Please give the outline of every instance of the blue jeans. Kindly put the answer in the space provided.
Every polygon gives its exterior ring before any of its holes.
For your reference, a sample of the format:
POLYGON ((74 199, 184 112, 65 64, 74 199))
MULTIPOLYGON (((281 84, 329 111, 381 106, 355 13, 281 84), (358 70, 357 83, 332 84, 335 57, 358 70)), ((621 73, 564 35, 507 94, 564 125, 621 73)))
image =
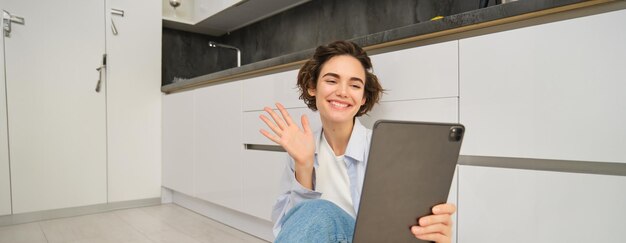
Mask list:
POLYGON ((298 242, 352 242, 355 224, 355 219, 343 210, 330 201, 319 199, 307 200, 298 204, 284 215, 283 224, 281 230, 275 241, 276 243, 287 242, 285 243, 298 242))

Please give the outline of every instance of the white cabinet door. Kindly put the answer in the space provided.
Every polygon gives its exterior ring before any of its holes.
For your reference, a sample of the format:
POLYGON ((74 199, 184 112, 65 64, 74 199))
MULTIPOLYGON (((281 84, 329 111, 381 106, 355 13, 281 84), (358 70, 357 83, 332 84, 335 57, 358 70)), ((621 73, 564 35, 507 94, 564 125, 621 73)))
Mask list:
POLYGON ((306 107, 303 101, 299 99, 299 92, 296 84, 297 78, 298 70, 293 70, 261 76, 249 79, 243 81, 243 106, 243 111, 261 111, 265 106, 275 108, 275 103, 279 102, 287 108, 293 108, 306 107))
POLYGON ((626 233, 623 221, 626 216, 626 195, 623 190, 626 186, 626 177, 526 170, 495 168, 472 166, 459 166, 459 205, 458 236, 459 242, 514 242, 626 242, 626 233))
POLYGON ((162 119, 163 129, 162 134, 163 138, 162 151, 162 183, 164 187, 192 196, 194 195, 194 134, 194 91, 190 91, 172 94, 163 95, 163 115, 162 119))
POLYGON ((9 139, 10 148, 13 213, 19 213, 105 203, 107 199, 106 184, 106 122, 105 109, 106 83, 98 94, 95 90, 99 74, 96 68, 100 66, 104 48, 104 5, 102 1, 45 1, 23 0, 19 1, 3 1, 2 8, 25 18, 26 25, 13 24, 10 38, 4 39, 9 139))
POLYGON ((242 170, 243 180, 243 212, 266 220, 271 222, 271 216, 272 208, 280 193, 280 180, 287 164, 288 153, 282 152, 245 150, 243 154, 243 166, 242 170))
POLYGON ((374 72, 377 76, 386 92, 382 97, 382 101, 405 100, 431 98, 458 97, 458 40, 441 43, 375 55, 371 57, 374 72))
POLYGON ((106 0, 106 49, 108 57, 107 78, 108 174, 108 193, 110 202, 160 197, 161 163, 161 91, 161 6, 160 2, 151 0, 106 0), (112 15, 111 9, 124 10, 124 16, 112 15), (111 26, 114 22, 118 35, 113 34, 111 26))
POLYGON ((374 108, 370 113, 359 118, 363 125, 371 129, 376 121, 382 119, 416 121, 439 122, 450 122, 448 123, 458 122, 458 98, 442 98, 440 99, 410 100, 406 101, 396 101, 382 102, 376 106, 374 108))
POLYGON ((195 196, 204 200, 237 210, 241 210, 242 171, 241 158, 243 149, 242 138, 242 82, 229 82, 195 90, 194 113, 194 131, 195 135, 194 144, 195 150, 194 155, 194 178, 195 196))
MULTIPOLYGON (((4 215, 11 214, 11 197, 10 184, 9 161, 7 119, 7 114, 5 81, 4 56, 3 54, 0 58, 0 215, 4 215)), ((0 38, 0 53, 4 53, 4 33, 0 38)))
POLYGON ((460 120, 468 129, 461 153, 468 155, 477 155, 613 162, 626 162, 626 112, 626 69, 623 64, 626 59, 626 27, 626 10, 611 12, 465 39, 460 41, 460 120))

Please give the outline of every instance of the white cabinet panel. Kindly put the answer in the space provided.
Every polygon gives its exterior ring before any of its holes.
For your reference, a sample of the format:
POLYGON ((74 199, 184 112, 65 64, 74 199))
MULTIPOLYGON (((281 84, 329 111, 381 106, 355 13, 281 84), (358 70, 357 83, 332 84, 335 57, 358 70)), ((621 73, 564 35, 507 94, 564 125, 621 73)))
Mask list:
POLYGON ((20 213, 107 203, 106 148, 106 82, 98 94, 95 90, 99 74, 96 68, 100 66, 105 44, 104 21, 104 1, 83 1, 63 2, 23 0, 19 1, 2 1, 2 8, 16 15, 25 17, 25 25, 13 24, 11 36, 4 39, 5 68, 8 112, 8 128, 10 136, 11 182, 13 206, 13 213, 20 213), (63 14, 70 9, 72 14, 63 14))
POLYGON ((626 216, 626 193, 626 177, 524 170, 468 166, 460 166, 459 175, 459 207, 458 236, 459 242, 620 242, 626 242, 626 233, 623 229, 623 221, 626 216))
POLYGON ((161 188, 161 126, 160 122, 161 114, 161 42, 156 40, 161 40, 161 3, 151 0, 136 0, 132 1, 118 0, 106 0, 107 18, 113 21, 106 21, 107 27, 103 30, 107 32, 106 45, 108 61, 107 72, 107 87, 108 193, 109 202, 133 200, 160 197, 161 188), (108 11, 112 8, 125 10, 125 16, 111 15, 108 11), (114 21, 118 32, 117 36, 112 33, 110 25, 114 21))
POLYGON ((452 216, 452 223, 453 221, 452 230, 452 235, 453 235, 451 243, 456 243, 456 237, 458 230, 458 214, 459 216, 458 210, 458 175, 459 167, 457 164, 457 166, 454 173, 448 196, 447 203, 454 204, 457 208, 457 212, 453 215, 452 216))
MULTIPOLYGON (((0 58, 0 215, 4 215, 11 214, 11 205, 9 163, 8 139, 7 122, 7 114, 5 81, 4 56, 3 54, 0 58)), ((0 37, 0 53, 4 53, 4 37, 0 37)))
POLYGON ((461 76, 460 113, 461 122, 468 128, 462 151, 465 155, 478 155, 614 162, 626 162, 626 125, 626 97, 623 93, 626 88, 626 70, 623 63, 626 58, 626 29, 623 25, 626 21, 626 10, 607 13, 465 39, 460 41, 460 72, 461 76))
POLYGON ((162 124, 163 128, 162 133, 162 161, 162 182, 163 186, 188 195, 193 197, 194 191, 194 179, 194 116, 194 92, 190 91, 165 95, 161 96, 163 101, 162 124))
POLYGON ((271 221, 271 216, 272 208, 280 193, 280 180, 285 169, 288 154, 284 152, 245 150, 243 154, 243 168, 242 172, 243 176, 243 212, 266 220, 271 221))
POLYGON ((288 108, 302 107, 306 107, 303 101, 299 99, 299 92, 296 84, 297 78, 298 70, 293 70, 289 71, 283 72, 252 78, 243 81, 243 111, 257 111, 262 110, 265 106, 275 108, 275 103, 279 102, 288 108))
POLYGON ((378 77, 383 87, 387 92, 382 98, 383 101, 449 97, 458 97, 458 41, 453 41, 418 47, 404 50, 374 55, 371 56, 374 72, 378 77))
POLYGON ((241 97, 242 82, 231 82, 211 86, 195 90, 194 112, 195 116, 194 131, 195 135, 194 142, 194 178, 195 196, 202 199, 237 210, 241 210, 241 192, 242 186, 241 159, 243 146, 242 141, 242 101, 241 97))
MULTIPOLYGON (((271 119, 271 117, 264 111, 252 111, 250 112, 243 112, 243 144, 250 144, 277 145, 259 132, 260 129, 264 129, 272 133, 271 129, 258 117, 262 114, 271 119)), ((292 109, 287 109, 293 121, 297 123, 301 128, 301 115, 306 114, 309 120, 311 130, 314 131, 321 129, 321 121, 319 117, 319 113, 311 111, 309 108, 296 108, 292 109)), ((280 114, 278 110, 274 110, 277 112, 280 114)))
POLYGON ((440 99, 412 100, 406 101, 398 101, 382 102, 376 106, 370 113, 359 118, 363 125, 371 129, 375 121, 381 119, 418 121, 441 122, 457 122, 458 109, 457 98, 442 98, 440 99))

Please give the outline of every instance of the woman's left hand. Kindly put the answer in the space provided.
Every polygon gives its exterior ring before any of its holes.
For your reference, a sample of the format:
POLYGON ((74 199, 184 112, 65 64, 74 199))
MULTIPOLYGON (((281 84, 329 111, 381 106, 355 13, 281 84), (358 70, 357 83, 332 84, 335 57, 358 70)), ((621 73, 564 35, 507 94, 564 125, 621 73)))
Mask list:
POLYGON ((451 215, 455 213, 456 209, 455 205, 451 204, 440 204, 433 207, 432 211, 433 215, 424 216, 418 219, 418 225, 412 226, 411 229, 411 233, 415 235, 416 238, 428 241, 433 241, 439 243, 447 243, 451 242, 452 236, 452 223, 451 215))

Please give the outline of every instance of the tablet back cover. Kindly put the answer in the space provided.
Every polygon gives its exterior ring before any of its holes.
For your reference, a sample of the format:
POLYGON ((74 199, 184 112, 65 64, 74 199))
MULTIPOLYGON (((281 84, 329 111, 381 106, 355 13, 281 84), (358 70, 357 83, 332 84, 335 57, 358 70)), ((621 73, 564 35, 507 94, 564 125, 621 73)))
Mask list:
POLYGON ((432 206, 446 202, 458 159, 461 144, 464 131, 464 127, 459 124, 415 122, 394 121, 382 120, 375 123, 368 159, 353 241, 358 243, 367 242, 425 242, 415 238, 410 231, 410 227, 416 224, 419 217, 431 214, 432 206))

